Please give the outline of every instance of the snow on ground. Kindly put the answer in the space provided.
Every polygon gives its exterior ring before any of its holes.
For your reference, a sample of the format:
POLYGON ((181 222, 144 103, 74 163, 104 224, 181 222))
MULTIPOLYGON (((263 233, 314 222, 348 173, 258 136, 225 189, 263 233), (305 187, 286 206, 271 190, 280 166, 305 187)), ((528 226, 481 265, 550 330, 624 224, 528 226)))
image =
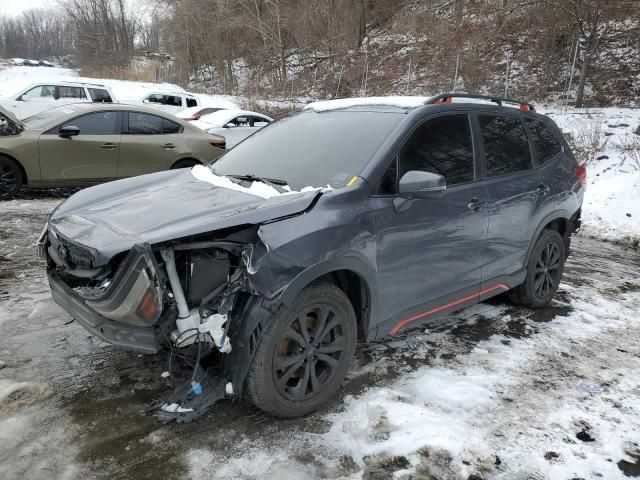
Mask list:
POLYGON ((640 127, 640 109, 609 108, 593 109, 569 109, 565 111, 558 109, 547 108, 542 111, 549 115, 565 133, 570 133, 575 142, 584 147, 583 157, 587 162, 587 172, 588 184, 583 207, 583 230, 585 234, 605 239, 634 243, 640 239, 640 135, 636 132, 640 127))
MULTIPOLYGON (((233 478, 291 479, 296 478, 396 478, 479 479, 539 479, 604 478, 612 480, 626 478, 622 467, 635 464, 640 455, 640 380, 636 374, 640 360, 640 321, 635 314, 640 307, 639 282, 630 291, 610 289, 610 280, 597 276, 589 288, 573 285, 573 278, 562 286, 563 298, 568 298, 568 314, 554 317, 547 323, 527 323, 524 329, 536 333, 520 338, 503 334, 492 335, 465 354, 459 354, 452 360, 449 353, 384 385, 370 387, 363 394, 345 397, 343 409, 327 415, 328 431, 318 434, 297 433, 268 443, 244 442, 222 455, 202 447, 194 447, 186 456, 194 479, 233 478), (602 387, 602 394, 589 395, 577 388, 579 380, 602 387), (294 460, 303 457, 299 450, 308 450, 314 461, 306 461, 304 468, 294 460)), ((414 356, 420 358, 425 343, 447 353, 450 338, 426 332, 409 345, 414 356)), ((481 304, 482 323, 491 318, 506 325, 518 322, 517 315, 481 304)), ((398 368, 398 362, 391 360, 392 368, 398 368)))
MULTIPOLYGON (((120 102, 125 103, 129 101, 140 101, 145 95, 155 92, 187 92, 182 87, 168 83, 156 83, 80 77, 76 70, 56 67, 27 67, 14 66, 0 70, 0 97, 10 96, 35 83, 50 81, 69 81, 95 83, 110 87, 113 93, 120 102)), ((238 108, 238 99, 231 96, 219 95, 194 94, 203 105, 230 108, 238 108)))

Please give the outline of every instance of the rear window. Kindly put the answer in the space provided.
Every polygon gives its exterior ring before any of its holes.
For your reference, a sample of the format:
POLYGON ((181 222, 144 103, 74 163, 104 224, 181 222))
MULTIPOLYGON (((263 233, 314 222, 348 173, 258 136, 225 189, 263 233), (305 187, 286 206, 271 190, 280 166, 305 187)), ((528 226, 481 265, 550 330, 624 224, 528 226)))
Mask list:
POLYGON ((485 151, 487 175, 492 177, 514 173, 532 168, 531 157, 527 135, 523 124, 519 118, 510 116, 488 115, 480 115, 479 119, 485 151))
POLYGON ((561 145, 553 133, 539 120, 527 118, 525 120, 533 141, 534 152, 536 157, 537 164, 543 164, 555 157, 561 150, 561 145))
POLYGON ((94 103, 111 103, 113 102, 107 90, 103 89, 93 88, 88 89, 94 103))
POLYGON ((144 113, 136 112, 128 112, 128 134, 142 134, 146 135, 155 134, 162 134, 163 130, 163 126, 164 118, 144 113))

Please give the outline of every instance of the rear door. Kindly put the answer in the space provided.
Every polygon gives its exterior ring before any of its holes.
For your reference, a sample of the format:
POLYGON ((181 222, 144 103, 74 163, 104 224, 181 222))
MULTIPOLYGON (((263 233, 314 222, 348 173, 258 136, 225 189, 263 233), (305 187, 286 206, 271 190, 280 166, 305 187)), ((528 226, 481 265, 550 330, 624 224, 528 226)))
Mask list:
POLYGON ((116 111, 100 111, 79 116, 67 121, 40 135, 38 143, 42 181, 56 183, 80 184, 107 181, 115 178, 119 152, 121 115, 116 111), (76 126, 81 130, 78 136, 63 138, 58 135, 60 128, 65 126, 76 126))
POLYGON ((501 113, 479 113, 476 118, 480 142, 483 146, 483 174, 486 180, 490 203, 489 228, 487 239, 486 262, 483 272, 483 281, 485 285, 499 281, 509 282, 507 278, 499 279, 523 269, 529 245, 540 220, 540 206, 548 192, 542 184, 539 172, 533 168, 532 155, 526 130, 520 115, 501 113))
POLYGON ((184 151, 184 145, 181 125, 158 115, 151 114, 144 112, 130 112, 124 111, 123 129, 117 173, 117 178, 122 178, 145 174, 168 169, 179 159, 184 158, 189 153, 184 151))
POLYGON ((451 307, 476 302, 479 293, 488 223, 488 197, 485 183, 478 180, 469 114, 457 113, 431 118, 417 127, 400 151, 397 161, 392 163, 380 183, 379 194, 371 198, 374 220, 376 226, 378 281, 380 288, 381 318, 388 319, 380 328, 379 334, 392 333, 410 323, 428 318, 430 314, 451 307), (429 198, 403 199, 396 194, 398 179, 409 170, 419 170, 443 175, 447 181, 446 191, 435 193, 429 198))

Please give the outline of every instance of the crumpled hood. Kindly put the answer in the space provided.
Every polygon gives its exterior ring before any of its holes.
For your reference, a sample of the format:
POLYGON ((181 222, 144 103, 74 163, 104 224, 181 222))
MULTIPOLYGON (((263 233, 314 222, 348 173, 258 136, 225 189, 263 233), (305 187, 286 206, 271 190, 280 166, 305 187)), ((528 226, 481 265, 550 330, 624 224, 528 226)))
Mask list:
POLYGON ((108 183, 82 190, 71 197, 57 208, 50 217, 49 224, 57 233, 94 251, 96 266, 104 265, 116 254, 130 249, 134 244, 143 243, 154 244, 174 239, 240 225, 258 224, 262 222, 300 213, 307 209, 321 192, 315 191, 280 195, 266 199, 253 194, 221 187, 194 178, 189 168, 152 174, 108 183))

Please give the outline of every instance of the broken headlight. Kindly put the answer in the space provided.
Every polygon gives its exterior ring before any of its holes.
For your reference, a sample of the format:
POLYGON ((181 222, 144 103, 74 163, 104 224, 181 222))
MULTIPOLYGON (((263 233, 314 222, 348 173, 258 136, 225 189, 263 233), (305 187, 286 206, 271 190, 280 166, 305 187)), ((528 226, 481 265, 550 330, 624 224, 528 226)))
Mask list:
POLYGON ((149 326, 155 323, 162 313, 162 293, 157 274, 157 265, 151 251, 141 246, 136 246, 128 255, 103 293, 93 298, 86 298, 86 304, 102 316, 111 320, 141 326, 149 326))

